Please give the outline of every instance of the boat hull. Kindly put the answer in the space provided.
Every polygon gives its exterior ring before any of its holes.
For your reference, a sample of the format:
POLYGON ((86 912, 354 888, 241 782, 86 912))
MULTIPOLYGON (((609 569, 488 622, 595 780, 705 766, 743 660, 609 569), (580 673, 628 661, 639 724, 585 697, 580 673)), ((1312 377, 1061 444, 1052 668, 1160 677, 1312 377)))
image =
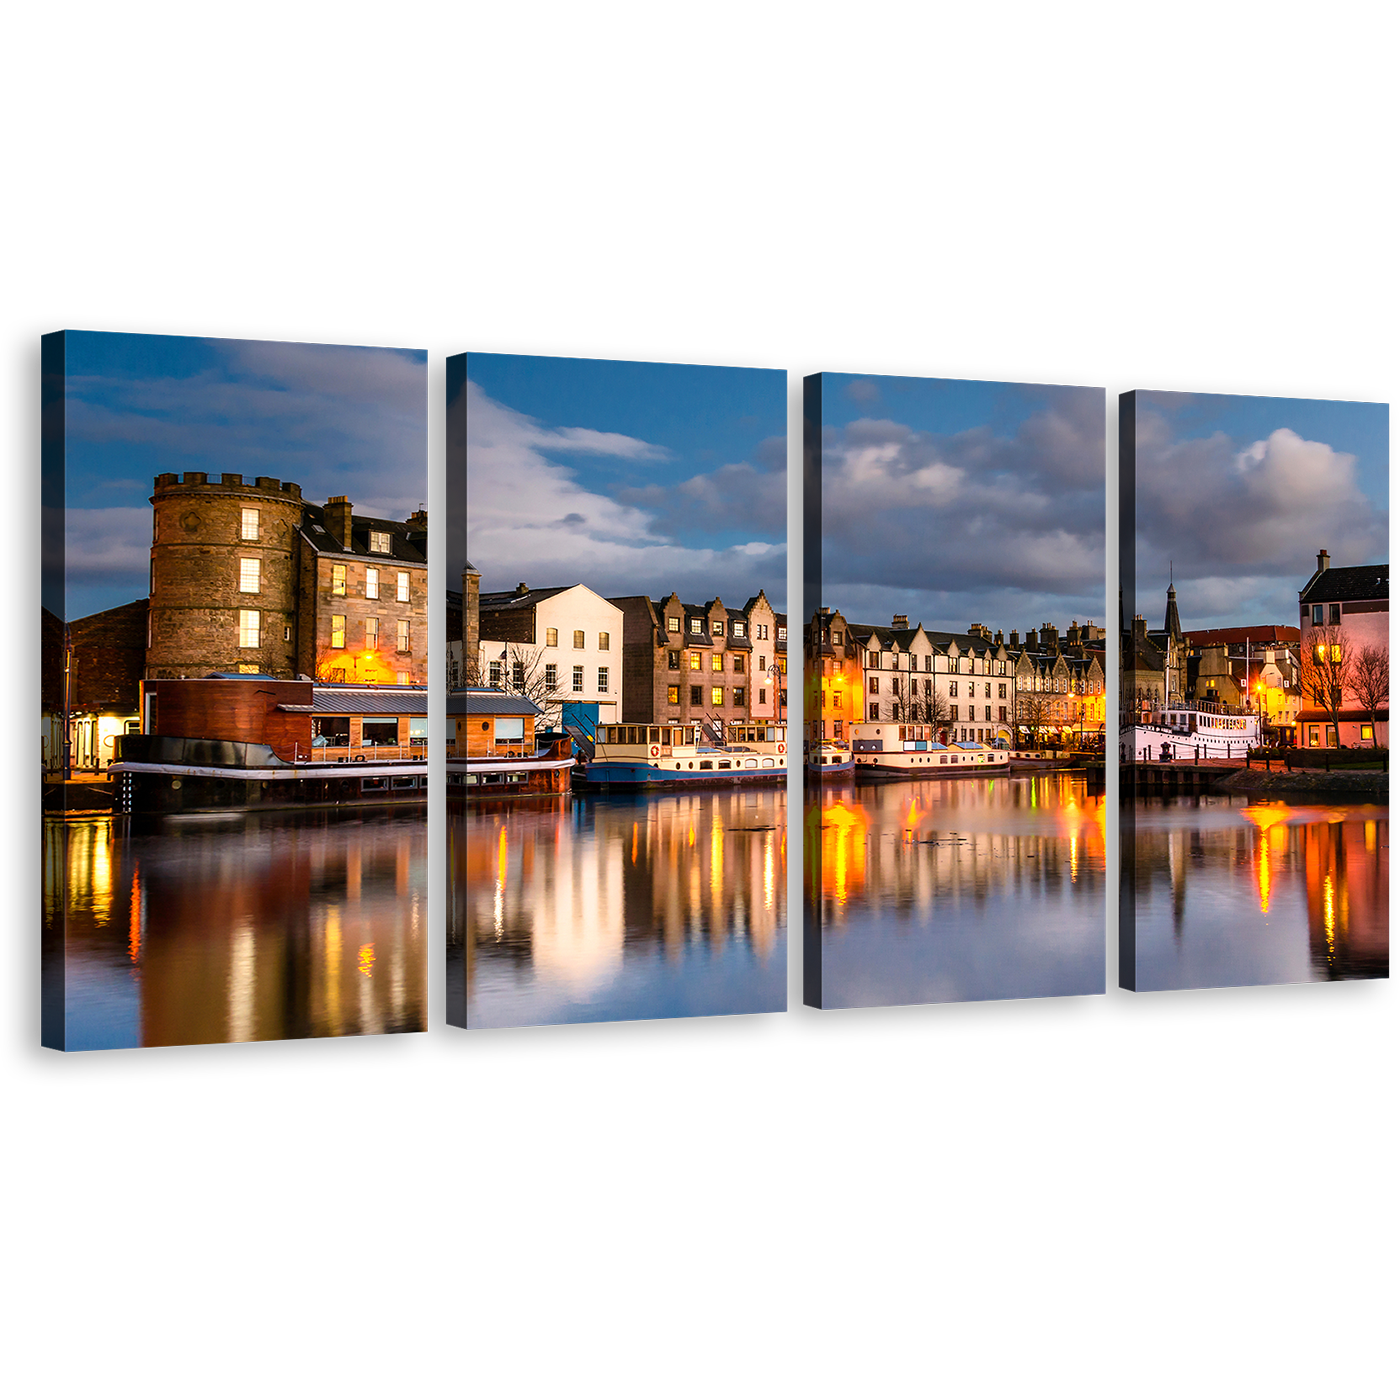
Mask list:
POLYGON ((108 769, 116 785, 116 810, 133 815, 165 815, 348 806, 426 805, 429 779, 425 763, 349 765, 345 764, 270 768, 225 768, 180 764, 118 763, 108 769))
POLYGON ((653 788, 735 787, 784 784, 788 772, 784 765, 767 768, 716 770, 665 769, 642 762, 610 760, 590 764, 575 771, 574 786, 584 791, 635 790, 653 788))

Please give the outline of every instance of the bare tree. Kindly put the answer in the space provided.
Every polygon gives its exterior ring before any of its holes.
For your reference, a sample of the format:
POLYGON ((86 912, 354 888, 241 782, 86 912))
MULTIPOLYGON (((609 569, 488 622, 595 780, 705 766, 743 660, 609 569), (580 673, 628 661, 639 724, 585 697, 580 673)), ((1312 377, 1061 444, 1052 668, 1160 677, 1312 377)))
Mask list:
POLYGON ((1351 642, 1340 626, 1313 627, 1309 637, 1310 649, 1304 661, 1303 693, 1311 703, 1331 716, 1333 731, 1340 746, 1340 716, 1346 690, 1354 688, 1353 675, 1355 660, 1351 642))
POLYGON ((911 692, 911 700, 910 711, 913 722, 939 727, 947 726, 951 719, 951 706, 946 697, 931 686, 928 693, 911 692))
POLYGON ((1029 690, 1018 692, 1016 700, 1016 711, 1018 724, 1028 730, 1035 747, 1042 747, 1042 736, 1054 729, 1058 698, 1053 692, 1029 690))
POLYGON ((1389 667, 1388 646, 1381 644, 1367 644, 1359 649, 1355 658, 1351 680, 1353 691, 1362 709, 1367 712, 1371 720, 1373 747, 1379 747, 1377 715, 1383 709, 1388 710, 1389 667))
MULTIPOLYGON (((556 709, 568 697, 559 687, 557 667, 545 662, 542 648, 522 643, 507 643, 501 655, 492 657, 486 668, 485 683, 508 694, 521 695, 533 701, 543 710, 556 709)), ((478 684, 483 683, 480 667, 471 672, 478 684)))

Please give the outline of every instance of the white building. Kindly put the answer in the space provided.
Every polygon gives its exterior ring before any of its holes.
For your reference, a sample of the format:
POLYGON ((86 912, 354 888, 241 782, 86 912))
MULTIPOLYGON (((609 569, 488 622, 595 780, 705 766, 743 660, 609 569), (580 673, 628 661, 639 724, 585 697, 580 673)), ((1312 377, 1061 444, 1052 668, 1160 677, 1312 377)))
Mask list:
POLYGON ((543 707, 546 724, 558 725, 563 702, 597 704, 599 723, 619 723, 622 715, 623 680, 623 611, 584 585, 532 589, 522 582, 513 592, 479 594, 478 672, 481 684, 513 693, 527 694, 543 707))

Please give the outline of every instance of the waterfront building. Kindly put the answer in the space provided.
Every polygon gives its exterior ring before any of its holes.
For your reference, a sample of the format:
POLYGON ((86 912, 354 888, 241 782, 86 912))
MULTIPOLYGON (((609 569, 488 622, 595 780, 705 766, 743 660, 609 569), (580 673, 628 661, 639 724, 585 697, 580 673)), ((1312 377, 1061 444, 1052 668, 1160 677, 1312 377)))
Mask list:
POLYGON ((1190 636, 1191 652, 1189 663, 1188 698, 1194 701, 1218 702, 1256 712, 1263 728, 1291 742, 1301 702, 1301 670, 1296 643, 1258 643, 1250 633, 1265 635, 1293 632, 1297 637, 1297 629, 1262 627, 1250 629, 1215 629, 1190 636), (1234 633, 1241 633, 1241 640, 1232 640, 1234 633))
POLYGON ((623 717, 624 691, 623 610, 584 585, 532 588, 522 582, 509 592, 479 592, 474 569, 464 572, 461 631, 464 660, 474 657, 476 663, 458 674, 459 683, 527 696, 538 703, 549 724, 559 726, 564 704, 597 707, 596 723, 614 723, 623 717), (469 632, 478 638, 474 652, 467 650, 469 632))
POLYGON ((805 726, 808 746, 828 741, 849 746, 852 725, 865 719, 862 649, 852 634, 848 622, 840 612, 823 606, 808 625, 804 639, 806 686, 805 726))
POLYGON ((422 684, 427 670, 427 516, 422 510, 402 521, 355 515, 348 499, 334 496, 323 507, 303 500, 299 485, 261 476, 245 482, 242 474, 164 473, 155 478, 149 608, 145 671, 148 679, 173 679, 223 672, 365 684, 422 684))
MULTIPOLYGON (((146 662, 148 602, 142 599, 71 621, 65 630, 60 623, 56 631, 59 713, 64 709, 63 683, 65 670, 68 758, 72 772, 103 771, 115 758, 119 736, 140 730, 140 686, 146 662)), ((50 725, 45 764, 54 773, 63 765, 61 725, 50 725)))
POLYGON ((1105 719, 1105 678, 1099 653, 1083 647, 1077 655, 1054 648, 1048 651, 1022 649, 1014 659, 1018 742, 1065 744, 1102 741, 1105 719))
POLYGON ((786 717, 787 616, 775 612, 762 590, 739 608, 727 608, 719 597, 707 603, 684 603, 676 592, 658 601, 641 594, 610 599, 622 612, 625 695, 621 721, 640 724, 702 724, 711 739, 722 739, 728 724, 762 718, 780 721, 786 717))
POLYGON ((1388 564, 1331 567, 1329 552, 1324 549, 1317 556, 1317 568, 1298 595, 1303 673, 1301 702, 1294 727, 1298 747, 1388 746, 1388 693, 1374 720, 1359 691, 1358 665, 1366 648, 1387 650, 1383 661, 1388 666, 1388 564), (1319 703, 1313 678, 1319 674, 1337 683, 1338 699, 1337 713, 1319 703))

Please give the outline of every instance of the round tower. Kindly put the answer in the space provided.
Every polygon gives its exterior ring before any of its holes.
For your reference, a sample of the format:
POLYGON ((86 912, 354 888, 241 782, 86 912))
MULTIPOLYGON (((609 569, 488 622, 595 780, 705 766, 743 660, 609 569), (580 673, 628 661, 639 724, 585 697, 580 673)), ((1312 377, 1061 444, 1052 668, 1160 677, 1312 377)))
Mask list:
POLYGON ((300 486, 263 476, 245 483, 242 474, 225 473, 212 479, 202 472, 157 475, 154 485, 147 679, 201 677, 212 671, 262 673, 285 679, 295 677, 298 539, 303 507, 300 486))

